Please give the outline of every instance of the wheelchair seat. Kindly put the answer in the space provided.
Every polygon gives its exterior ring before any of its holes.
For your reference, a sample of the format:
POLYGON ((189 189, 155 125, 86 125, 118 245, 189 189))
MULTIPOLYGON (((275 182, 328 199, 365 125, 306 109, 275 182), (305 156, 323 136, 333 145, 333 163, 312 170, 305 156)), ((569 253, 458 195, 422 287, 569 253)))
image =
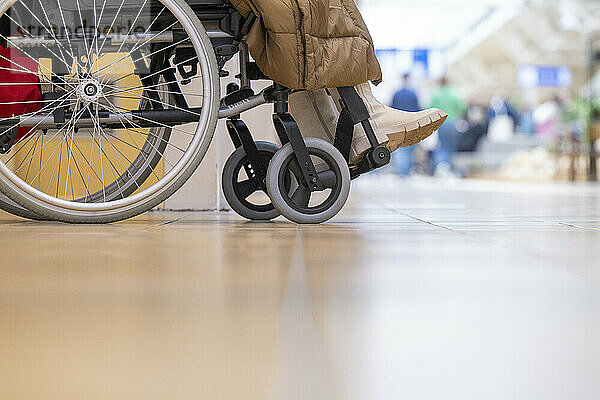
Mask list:
POLYGON ((186 0, 187 4, 191 7, 195 14, 204 25, 207 30, 220 30, 234 37, 238 34, 243 21, 242 17, 228 0, 186 0))

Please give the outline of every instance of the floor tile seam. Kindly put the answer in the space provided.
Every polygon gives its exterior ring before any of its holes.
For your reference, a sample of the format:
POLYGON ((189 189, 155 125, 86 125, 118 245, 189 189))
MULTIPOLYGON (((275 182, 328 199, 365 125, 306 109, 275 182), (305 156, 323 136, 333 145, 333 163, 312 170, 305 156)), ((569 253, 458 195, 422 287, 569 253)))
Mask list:
POLYGON ((577 230, 581 230, 589 232, 592 231, 597 232, 595 231, 600 231, 600 228, 594 227, 587 227, 575 224, 568 223, 562 222, 558 222, 559 225, 566 226, 573 228, 576 228, 577 230))
POLYGON ((596 285, 600 286, 600 282, 598 283, 583 275, 564 268, 560 265, 558 265, 551 259, 532 253, 530 248, 519 246, 519 250, 515 249, 515 248, 493 240, 487 240, 468 232, 461 232, 448 227, 424 220, 401 211, 390 209, 393 211, 426 224, 463 236, 478 242, 487 244, 501 249, 504 251, 518 255, 522 257, 534 260, 537 262, 542 262, 544 266, 547 266, 560 269, 562 271, 596 285))

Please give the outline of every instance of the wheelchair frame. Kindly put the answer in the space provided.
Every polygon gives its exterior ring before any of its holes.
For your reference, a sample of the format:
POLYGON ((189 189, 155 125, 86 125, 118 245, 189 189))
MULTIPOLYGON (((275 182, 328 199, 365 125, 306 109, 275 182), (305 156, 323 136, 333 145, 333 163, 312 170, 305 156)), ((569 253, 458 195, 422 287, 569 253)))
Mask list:
MULTIPOLYGON (((295 121, 288 111, 288 97, 293 91, 276 83, 257 95, 251 89, 251 81, 269 79, 260 70, 256 63, 250 61, 248 48, 243 39, 249 32, 257 18, 252 12, 245 21, 231 6, 227 5, 228 12, 220 14, 215 9, 208 11, 192 7, 202 22, 209 16, 221 15, 219 25, 227 28, 223 30, 231 35, 231 40, 225 44, 216 41, 215 52, 220 61, 219 65, 221 69, 232 54, 237 53, 239 58, 239 84, 230 84, 227 88, 227 95, 222 102, 225 106, 219 111, 219 117, 228 119, 227 126, 232 142, 236 149, 242 147, 246 153, 251 164, 258 165, 256 144, 247 126, 240 118, 241 113, 267 103, 274 104, 273 123, 282 145, 290 143, 298 160, 304 176, 312 191, 322 190, 314 165, 307 151, 301 134, 295 121), (233 50, 222 56, 224 46, 233 50)), ((364 103, 353 87, 338 87, 342 109, 334 145, 349 162, 351 144, 355 125, 361 124, 371 145, 362 161, 355 165, 349 165, 352 179, 389 164, 391 157, 389 150, 385 147, 380 145, 369 120, 370 116, 364 103)), ((254 171, 261 182, 264 171, 254 171)), ((221 76, 226 75, 221 71, 221 76)))
MULTIPOLYGON (((257 144, 247 126, 241 118, 241 113, 266 104, 273 104, 272 121, 282 145, 290 145, 297 160, 305 183, 311 193, 325 190, 325 186, 321 181, 308 149, 304 138, 288 109, 288 98, 292 90, 276 83, 256 94, 252 88, 252 81, 270 80, 251 59, 244 39, 258 18, 252 13, 246 18, 242 17, 229 2, 222 0, 192 0, 187 2, 206 30, 216 56, 219 77, 224 78, 229 75, 223 66, 237 54, 239 61, 239 72, 236 76, 239 82, 228 84, 226 94, 221 100, 218 118, 227 120, 226 125, 231 140, 237 151, 243 150, 247 159, 243 167, 249 178, 259 183, 259 189, 267 193, 267 168, 261 161, 257 144)), ((364 103, 353 87, 338 88, 341 110, 334 145, 345 160, 352 179, 388 164, 391 159, 390 150, 380 145, 369 120, 370 116, 364 103), (371 146, 357 165, 348 165, 354 128, 358 124, 362 125, 371 146)), ((177 106, 176 110, 159 107, 131 111, 117 115, 107 111, 100 111, 94 116, 86 111, 78 118, 77 127, 85 126, 87 121, 94 119, 109 128, 120 129, 119 122, 124 115, 143 128, 157 128, 156 124, 172 127, 196 121, 202 108, 190 108, 175 77, 175 65, 160 72, 168 84, 177 106)), ((184 78, 196 75, 198 60, 192 55, 188 55, 185 48, 174 47, 173 51, 177 71, 184 78)), ((46 117, 28 117, 29 123, 42 129, 56 127, 72 116, 60 110, 46 117)), ((152 38, 159 50, 151 59, 159 58, 157 65, 165 60, 162 48, 174 46, 179 38, 180 32, 173 30, 152 38)), ((155 91, 149 88, 157 82, 142 72, 136 72, 151 103, 159 100, 155 91)), ((0 152, 8 152, 13 143, 17 127, 0 138, 0 152)), ((0 126, 19 125, 19 117, 1 120, 0 126)), ((30 39, 26 37, 18 40, 25 42, 30 39)))

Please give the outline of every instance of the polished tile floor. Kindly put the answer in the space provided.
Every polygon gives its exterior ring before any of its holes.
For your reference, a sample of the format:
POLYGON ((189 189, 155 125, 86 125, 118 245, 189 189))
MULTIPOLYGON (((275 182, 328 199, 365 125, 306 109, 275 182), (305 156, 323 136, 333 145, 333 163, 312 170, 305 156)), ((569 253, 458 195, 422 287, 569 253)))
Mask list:
POLYGON ((181 400, 319 399, 596 400, 600 397, 600 186, 524 185, 468 181, 397 180, 382 175, 357 181, 346 210, 328 225, 300 227, 284 222, 249 224, 232 215, 153 213, 122 223, 105 226, 72 226, 50 223, 33 223, 0 214, 0 399, 14 400, 181 400))

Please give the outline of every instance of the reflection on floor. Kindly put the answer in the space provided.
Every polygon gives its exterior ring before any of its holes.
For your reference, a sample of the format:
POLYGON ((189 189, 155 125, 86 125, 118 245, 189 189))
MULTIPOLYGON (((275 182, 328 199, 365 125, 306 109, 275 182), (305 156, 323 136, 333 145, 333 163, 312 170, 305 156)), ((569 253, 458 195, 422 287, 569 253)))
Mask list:
POLYGON ((232 215, 152 213, 124 223, 103 226, 78 226, 26 222, 1 213, 0 324, 0 395, 1 399, 64 400, 318 399, 527 399, 599 399, 600 390, 600 187, 510 185, 479 182, 396 181, 385 176, 358 181, 345 211, 328 225, 299 227, 283 221, 266 224, 249 224, 232 215))

